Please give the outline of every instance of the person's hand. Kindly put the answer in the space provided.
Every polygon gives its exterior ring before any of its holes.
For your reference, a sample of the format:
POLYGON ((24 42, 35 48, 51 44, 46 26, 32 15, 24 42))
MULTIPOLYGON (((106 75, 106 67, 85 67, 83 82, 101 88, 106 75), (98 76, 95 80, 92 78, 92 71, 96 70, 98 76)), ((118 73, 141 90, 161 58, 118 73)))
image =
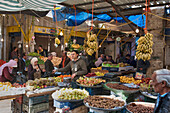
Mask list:
POLYGON ((39 69, 38 65, 34 68, 39 69))
POLYGON ((140 70, 143 70, 143 68, 140 68, 140 70))
POLYGON ((75 73, 74 74, 73 73, 71 77, 72 79, 77 75, 75 73))
POLYGON ((46 72, 46 70, 44 69, 41 71, 46 72))

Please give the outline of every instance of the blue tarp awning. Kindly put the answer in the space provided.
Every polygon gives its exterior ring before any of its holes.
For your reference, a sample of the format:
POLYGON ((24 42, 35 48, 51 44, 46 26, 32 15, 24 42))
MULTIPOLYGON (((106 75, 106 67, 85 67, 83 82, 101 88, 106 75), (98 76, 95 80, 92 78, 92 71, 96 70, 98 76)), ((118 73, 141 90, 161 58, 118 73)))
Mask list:
MULTIPOLYGON (((62 9, 56 10, 57 21, 62 21, 67 19, 67 25, 70 26, 75 26, 75 10, 70 8, 64 7, 60 8, 62 9)), ((114 19, 115 20, 116 20, 120 23, 126 23, 122 17, 110 17, 109 15, 105 14, 100 14, 98 15, 93 15, 93 19, 96 20, 102 21, 109 22, 114 19)), ((80 12, 76 11, 76 18, 77 26, 80 25, 87 20, 91 20, 92 18, 92 14, 85 12, 80 12)), ((145 15, 134 15, 130 16, 126 16, 126 18, 127 18, 138 26, 144 28, 145 26, 145 15)), ((53 18, 54 22, 55 20, 55 15, 54 10, 52 10, 53 18)))

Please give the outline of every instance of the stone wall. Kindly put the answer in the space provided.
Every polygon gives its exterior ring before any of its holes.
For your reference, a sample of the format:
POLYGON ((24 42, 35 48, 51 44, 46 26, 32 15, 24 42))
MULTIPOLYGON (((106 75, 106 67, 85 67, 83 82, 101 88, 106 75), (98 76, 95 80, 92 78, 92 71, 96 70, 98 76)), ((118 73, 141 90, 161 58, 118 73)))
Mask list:
MULTIPOLYGON (((164 47, 165 45, 164 36, 161 35, 163 28, 163 20, 153 15, 149 14, 148 17, 148 32, 152 34, 153 34, 153 41, 154 43, 153 48, 153 52, 152 57, 150 61, 150 66, 147 72, 147 76, 151 76, 153 72, 154 71, 158 69, 162 69, 164 64, 164 47)), ((162 17, 163 17, 164 11, 164 9, 155 9, 151 10, 151 13, 158 15, 162 17)))

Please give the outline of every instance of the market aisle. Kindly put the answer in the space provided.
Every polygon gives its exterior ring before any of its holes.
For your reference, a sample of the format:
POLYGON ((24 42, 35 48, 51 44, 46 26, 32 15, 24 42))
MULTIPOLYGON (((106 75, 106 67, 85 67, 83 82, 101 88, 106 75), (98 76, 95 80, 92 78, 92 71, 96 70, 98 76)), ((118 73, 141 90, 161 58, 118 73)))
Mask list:
POLYGON ((11 100, 1 100, 0 103, 0 113, 11 113, 11 100))

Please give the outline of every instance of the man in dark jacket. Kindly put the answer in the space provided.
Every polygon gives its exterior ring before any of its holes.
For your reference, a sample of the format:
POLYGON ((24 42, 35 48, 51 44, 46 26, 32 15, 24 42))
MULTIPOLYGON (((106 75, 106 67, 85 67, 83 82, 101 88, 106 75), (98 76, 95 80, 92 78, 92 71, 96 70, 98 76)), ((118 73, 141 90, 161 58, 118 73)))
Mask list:
POLYGON ((170 113, 170 70, 165 69, 161 69, 156 71, 155 71, 152 76, 152 84, 155 92, 158 93, 159 93, 155 106, 154 111, 154 113, 170 113))
POLYGON ((45 73, 45 77, 55 76, 54 75, 54 71, 53 73, 54 68, 53 63, 50 61, 53 59, 53 55, 51 53, 50 55, 49 53, 48 58, 45 63, 45 68, 46 72, 45 73))
POLYGON ((137 72, 142 72, 140 73, 146 74, 148 67, 149 69, 150 63, 148 60, 144 61, 141 59, 139 61, 138 59, 137 66, 137 72))
POLYGON ((78 51, 75 50, 71 53, 72 61, 69 62, 66 67, 57 69, 56 71, 61 72, 66 72, 70 70, 71 70, 72 74, 72 76, 71 77, 73 81, 75 81, 81 76, 85 75, 87 72, 87 67, 85 61, 79 57, 77 56, 79 55, 78 51))
POLYGON ((26 63, 27 55, 24 53, 23 53, 21 58, 19 58, 19 62, 18 63, 19 67, 18 67, 20 72, 22 72, 25 76, 26 74, 26 63))

